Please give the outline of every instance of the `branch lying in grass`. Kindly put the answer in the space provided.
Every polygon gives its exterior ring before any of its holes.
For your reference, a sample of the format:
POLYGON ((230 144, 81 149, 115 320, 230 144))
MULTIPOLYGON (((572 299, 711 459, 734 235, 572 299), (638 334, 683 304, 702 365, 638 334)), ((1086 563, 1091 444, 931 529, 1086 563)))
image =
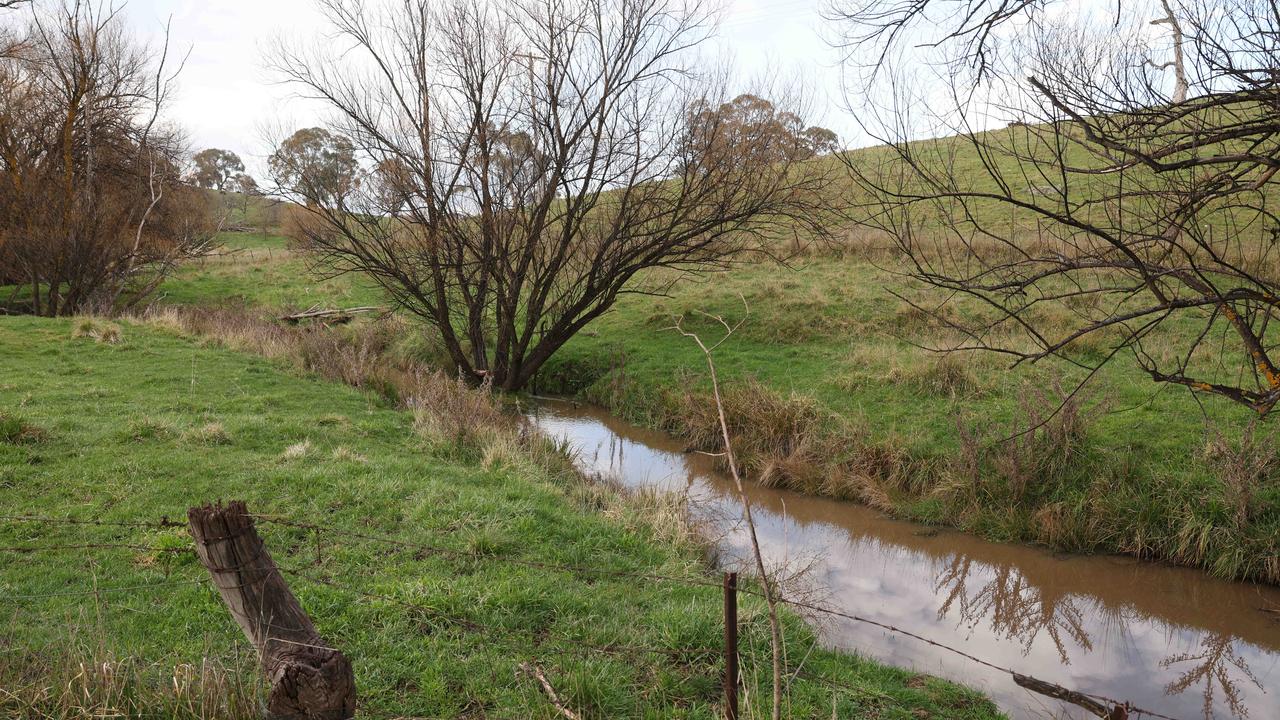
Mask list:
POLYGON ((313 308, 302 312, 281 316, 280 321, 296 324, 306 320, 325 319, 331 322, 342 323, 348 322, 357 314, 375 312, 385 312, 387 308, 379 306, 364 306, 344 309, 325 309, 313 308))
POLYGON ((538 681, 550 701, 564 717, 570 720, 580 720, 580 716, 567 707, 560 699, 554 688, 550 683, 542 669, 536 665, 532 665, 528 663, 520 663, 519 667, 520 671, 533 677, 538 681))
POLYGON ((782 656, 783 640, 774 588, 765 566, 752 513, 750 500, 745 491, 741 475, 733 449, 713 355, 714 351, 730 338, 745 321, 750 311, 745 298, 741 298, 744 306, 744 317, 732 326, 723 317, 698 311, 700 315, 716 322, 723 327, 724 333, 719 340, 709 345, 704 342, 698 333, 683 328, 683 317, 677 318, 675 324, 669 328, 694 341, 702 352, 707 362, 724 448, 723 454, 743 508, 757 571, 762 583, 764 597, 768 606, 772 663, 772 708, 771 717, 775 720, 781 719, 782 675, 782 656))

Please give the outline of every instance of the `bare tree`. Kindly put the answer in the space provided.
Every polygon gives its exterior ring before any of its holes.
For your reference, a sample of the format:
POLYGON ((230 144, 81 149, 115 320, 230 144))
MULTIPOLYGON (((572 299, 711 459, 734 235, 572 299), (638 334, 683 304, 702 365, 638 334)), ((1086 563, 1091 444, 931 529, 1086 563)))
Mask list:
POLYGON ((995 350, 1020 363, 1057 355, 1092 372, 1115 357, 1129 355, 1153 380, 1232 400, 1264 416, 1280 401, 1280 373, 1276 365, 1280 280, 1275 252, 1280 231, 1271 199, 1280 162, 1280 10, 1267 1, 1129 3, 1104 23, 1051 19, 1047 1, 962 0, 902 3, 875 0, 844 7, 845 37, 861 37, 876 47, 864 61, 880 79, 880 100, 892 96, 893 121, 874 129, 892 149, 881 161, 849 166, 867 201, 865 221, 888 232, 908 260, 911 276, 952 296, 971 297, 988 311, 946 321, 963 338, 951 348, 995 350), (953 138, 913 142, 907 116, 925 106, 896 70, 877 65, 932 10, 953 12, 941 32, 943 45, 953 42, 942 81, 951 106, 933 116, 937 127, 958 132, 953 138), (1016 121, 1004 132, 987 132, 1000 117, 1016 121), (1080 351, 1092 336, 1102 351, 1080 351), (1149 30, 1153 15, 1169 35, 1149 30))
POLYGON ((73 1, 37 9, 13 50, 0 59, 0 278, 23 282, 30 291, 30 311, 51 316, 128 306, 149 295, 177 261, 206 249, 211 234, 208 209, 199 193, 180 184, 181 135, 158 121, 176 71, 163 51, 153 54, 130 40, 115 9, 89 2, 73 1))
POLYGON ((350 139, 367 177, 343 187, 282 183, 309 213, 300 232, 318 267, 333 273, 360 272, 378 283, 397 303, 436 329, 461 372, 508 390, 523 387, 559 347, 628 292, 663 293, 680 275, 721 266, 750 254, 769 254, 794 234, 822 235, 830 214, 823 192, 829 172, 791 155, 766 163, 775 135, 745 132, 731 148, 720 142, 729 125, 703 110, 726 100, 724 77, 699 71, 697 51, 712 29, 712 13, 699 2, 668 3, 664 0, 597 0, 486 2, 399 0, 385 17, 355 1, 325 0, 320 4, 336 31, 325 44, 344 61, 336 64, 324 51, 279 47, 272 58, 275 70, 336 111, 331 130, 350 139))

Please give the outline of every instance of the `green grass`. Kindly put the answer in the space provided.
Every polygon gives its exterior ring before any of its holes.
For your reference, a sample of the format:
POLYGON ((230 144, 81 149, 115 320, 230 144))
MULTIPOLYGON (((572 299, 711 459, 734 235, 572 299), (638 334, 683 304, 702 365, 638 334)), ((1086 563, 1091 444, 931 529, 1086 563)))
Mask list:
MULTIPOLYGON (((121 321, 114 340, 84 332, 75 321, 7 318, 0 325, 0 502, 5 514, 126 520, 182 517, 189 505, 220 499, 246 499, 251 510, 456 549, 462 557, 400 552, 364 541, 325 537, 318 558, 310 532, 267 524, 262 531, 277 563, 352 588, 352 592, 295 577, 293 587, 321 632, 353 659, 365 715, 557 717, 534 681, 514 675, 518 662, 538 661, 569 704, 586 717, 716 717, 719 662, 715 652, 720 636, 720 597, 716 589, 540 570, 503 561, 521 559, 701 578, 705 570, 697 543, 677 531, 655 529, 653 511, 578 479, 560 463, 532 461, 526 453, 472 452, 415 430, 412 416, 372 394, 292 372, 279 364, 137 322, 121 321), (585 652, 574 642, 659 647, 677 654, 631 657, 585 652), (431 611, 358 595, 354 590, 396 598, 431 611), (492 629, 476 633, 456 623, 457 618, 492 629)), ((186 664, 213 656, 242 671, 248 664, 239 632, 208 583, 172 584, 207 577, 191 556, 144 550, 6 553, 1 569, 0 686, 58 688, 58 679, 32 675, 40 657, 135 658, 161 695, 186 664), (156 588, 92 596, 85 590, 155 584, 156 588)), ((836 691, 802 679, 792 688, 791 717, 826 717, 835 699, 840 716, 995 718, 989 702, 959 687, 816 649, 805 667, 854 688, 836 691)), ((183 530, 0 522, 0 546, 95 542, 174 548, 188 544, 183 530)), ((759 606, 748 596, 744 604, 746 647, 763 648, 767 632, 759 606)), ((814 639, 795 618, 790 618, 791 657, 804 657, 814 639)), ((761 699, 762 667, 753 666, 748 690, 761 699)), ((0 710, 19 713, 19 701, 6 695, 0 710)))
POLYGON ((223 233, 219 237, 222 249, 218 254, 195 262, 180 269, 176 278, 164 284, 159 292, 160 302, 182 304, 262 305, 287 310, 307 308, 317 304, 346 306, 375 305, 382 302, 382 295, 375 289, 363 284, 354 276, 325 280, 315 279, 302 258, 288 249, 286 240, 279 235, 248 233, 223 233))

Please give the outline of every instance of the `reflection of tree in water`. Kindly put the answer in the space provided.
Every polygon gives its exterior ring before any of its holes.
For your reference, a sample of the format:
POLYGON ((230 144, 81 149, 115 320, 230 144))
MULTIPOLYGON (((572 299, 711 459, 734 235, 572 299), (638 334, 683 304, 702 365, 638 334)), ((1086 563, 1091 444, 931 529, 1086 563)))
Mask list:
POLYGON ((1244 659, 1236 653, 1233 637, 1217 633, 1206 633, 1201 640, 1201 646, 1198 651, 1175 655, 1161 661, 1161 667, 1166 669, 1185 663, 1196 663, 1184 672, 1179 679, 1168 684, 1165 691, 1171 694, 1180 694, 1192 686, 1203 682, 1203 711, 1205 719, 1214 718, 1215 693, 1220 688, 1233 718, 1244 718, 1248 716, 1248 710, 1241 692, 1241 684, 1231 677, 1232 667, 1261 691, 1263 687, 1244 659))
POLYGON ((1068 638, 1087 650, 1092 650, 1091 640, 1084 628, 1084 613, 1072 596, 1064 593, 1052 594, 1028 581, 1018 569, 1010 565, 992 566, 986 563, 978 563, 978 568, 991 570, 995 575, 972 593, 968 586, 969 576, 975 569, 973 560, 967 557, 955 556, 939 572, 935 590, 940 593, 946 590, 948 595, 938 611, 938 617, 943 619, 953 608, 957 609, 962 620, 972 627, 985 617, 989 617, 993 632, 1021 643, 1025 655, 1042 631, 1049 635, 1065 665, 1070 663, 1065 643, 1068 638))

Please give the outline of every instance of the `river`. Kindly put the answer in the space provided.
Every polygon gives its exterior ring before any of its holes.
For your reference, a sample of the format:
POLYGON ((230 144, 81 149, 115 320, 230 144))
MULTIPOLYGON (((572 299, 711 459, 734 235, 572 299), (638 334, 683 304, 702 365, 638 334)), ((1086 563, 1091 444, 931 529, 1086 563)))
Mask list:
MULTIPOLYGON (((750 485, 748 489, 766 562, 796 575, 789 583, 816 594, 822 605, 906 629, 1021 673, 1086 692, 1116 698, 1182 720, 1203 718, 1280 719, 1280 588, 1218 580, 1196 570, 1114 556, 1071 556, 1026 546, 991 543, 963 533, 894 520, 864 506, 750 485)), ((625 423, 594 407, 545 399, 528 415, 546 434, 569 441, 581 468, 634 488, 653 488, 687 494, 692 519, 718 540, 722 564, 731 569, 748 568, 749 545, 734 484, 704 455, 682 452, 682 444, 670 436, 625 423)), ((828 619, 814 623, 824 643, 895 665, 955 680, 987 693, 1013 719, 1085 717, 1084 712, 1017 687, 1009 676, 911 638, 858 622, 828 619)))

